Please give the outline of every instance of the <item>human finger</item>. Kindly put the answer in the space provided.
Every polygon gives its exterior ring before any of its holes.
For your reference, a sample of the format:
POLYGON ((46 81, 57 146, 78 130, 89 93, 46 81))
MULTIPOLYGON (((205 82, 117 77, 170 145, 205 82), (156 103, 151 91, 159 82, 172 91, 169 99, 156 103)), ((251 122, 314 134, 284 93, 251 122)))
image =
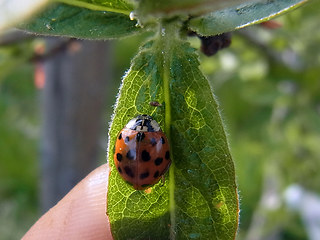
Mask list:
POLYGON ((76 239, 97 240, 102 239, 106 240, 113 239, 111 234, 109 221, 106 215, 106 204, 107 188, 109 173, 109 168, 106 163, 93 171, 70 191, 65 197, 39 219, 29 230, 22 239, 24 240, 49 239, 66 239, 71 240, 76 239))

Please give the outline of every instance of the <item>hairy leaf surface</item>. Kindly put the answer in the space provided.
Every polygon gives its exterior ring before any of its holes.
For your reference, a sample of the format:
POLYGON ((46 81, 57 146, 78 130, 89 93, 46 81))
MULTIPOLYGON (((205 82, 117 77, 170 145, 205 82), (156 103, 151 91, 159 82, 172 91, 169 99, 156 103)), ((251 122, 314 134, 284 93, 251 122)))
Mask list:
POLYGON ((198 58, 194 51, 188 44, 173 37, 177 31, 169 31, 165 28, 157 39, 149 42, 142 47, 139 54, 133 60, 129 71, 123 81, 109 134, 110 138, 108 159, 111 167, 111 172, 108 190, 107 212, 115 239, 234 239, 238 224, 238 203, 234 167, 229 151, 227 142, 217 105, 207 80, 198 68, 198 58), (122 180, 113 163, 114 146, 117 134, 129 120, 139 114, 149 114, 159 123, 170 141, 172 162, 169 172, 166 176, 165 185, 159 183, 152 187, 150 192, 136 191, 122 180), (158 101, 163 106, 155 107, 149 105, 149 101, 158 101))
POLYGON ((220 11, 215 11, 203 16, 191 19, 189 23, 189 28, 194 31, 201 35, 206 36, 210 36, 219 34, 237 29, 254 24, 266 21, 272 18, 295 8, 308 1, 306 0, 264 0, 257 3, 248 3, 238 6, 224 9, 220 11))
POLYGON ((28 31, 39 34, 63 36, 73 37, 83 39, 109 39, 122 37, 134 34, 140 32, 140 28, 136 26, 136 20, 130 20, 129 16, 119 13, 103 11, 96 11, 85 8, 72 6, 64 4, 57 4, 37 16, 31 21, 26 24, 20 25, 20 27, 28 31))

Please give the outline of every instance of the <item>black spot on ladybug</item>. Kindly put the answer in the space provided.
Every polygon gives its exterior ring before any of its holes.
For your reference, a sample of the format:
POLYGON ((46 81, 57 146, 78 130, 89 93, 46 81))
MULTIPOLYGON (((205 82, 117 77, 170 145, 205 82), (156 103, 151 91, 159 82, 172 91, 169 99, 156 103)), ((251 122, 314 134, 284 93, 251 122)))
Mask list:
POLYGON ((150 160, 151 158, 149 152, 148 152, 145 150, 143 150, 141 156, 142 160, 146 162, 150 160))
POLYGON ((126 157, 130 160, 131 160, 135 159, 136 155, 136 152, 133 150, 129 150, 126 155, 126 157))
POLYGON ((157 142, 155 138, 151 138, 150 142, 152 146, 154 146, 158 143, 157 142))
POLYGON ((160 177, 159 176, 159 171, 157 171, 155 172, 153 177, 156 178, 160 177))
POLYGON ((119 140, 123 139, 122 138, 122 133, 120 133, 118 137, 119 140))
POLYGON ((147 178, 149 176, 149 172, 145 172, 145 173, 140 174, 140 178, 141 180, 147 178))
POLYGON ((127 136, 125 139, 125 143, 128 143, 130 140, 131 139, 127 136))
POLYGON ((161 138, 161 143, 164 144, 165 144, 165 140, 162 136, 161 138))
POLYGON ((118 166, 118 170, 120 174, 122 173, 122 169, 119 167, 118 166))
POLYGON ((163 158, 156 158, 154 162, 156 166, 158 166, 163 162, 163 158))
POLYGON ((145 134, 142 132, 138 132, 136 136, 136 139, 139 143, 140 142, 145 138, 145 134))
POLYGON ((127 166, 123 168, 125 169, 124 170, 127 175, 132 178, 134 178, 134 174, 131 168, 127 166))
POLYGON ((119 162, 121 161, 123 157, 122 154, 118 153, 117 152, 116 157, 119 162))
POLYGON ((170 159, 170 155, 169 151, 166 151, 165 156, 165 157, 168 161, 170 159))

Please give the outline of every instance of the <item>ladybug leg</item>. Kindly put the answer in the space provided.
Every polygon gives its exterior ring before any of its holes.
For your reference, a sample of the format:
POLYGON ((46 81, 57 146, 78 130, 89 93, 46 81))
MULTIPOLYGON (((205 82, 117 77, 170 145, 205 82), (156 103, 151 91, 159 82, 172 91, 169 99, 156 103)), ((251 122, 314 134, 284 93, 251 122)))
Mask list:
POLYGON ((161 182, 161 187, 164 186, 165 182, 165 174, 168 170, 171 164, 171 161, 162 173, 161 181, 162 183, 161 182))
POLYGON ((165 177, 166 176, 162 175, 161 180, 161 187, 164 186, 165 182, 165 177))

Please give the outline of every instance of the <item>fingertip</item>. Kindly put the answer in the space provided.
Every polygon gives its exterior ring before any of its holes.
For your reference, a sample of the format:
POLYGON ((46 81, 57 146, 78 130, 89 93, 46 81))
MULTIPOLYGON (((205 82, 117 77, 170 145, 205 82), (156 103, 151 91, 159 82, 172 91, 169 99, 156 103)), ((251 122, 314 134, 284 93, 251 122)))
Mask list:
POLYGON ((51 209, 36 222, 22 239, 87 239, 91 240, 106 239, 113 239, 111 234, 109 221, 106 212, 106 202, 109 171, 110 170, 106 163, 93 171, 70 191, 60 202, 51 209))

